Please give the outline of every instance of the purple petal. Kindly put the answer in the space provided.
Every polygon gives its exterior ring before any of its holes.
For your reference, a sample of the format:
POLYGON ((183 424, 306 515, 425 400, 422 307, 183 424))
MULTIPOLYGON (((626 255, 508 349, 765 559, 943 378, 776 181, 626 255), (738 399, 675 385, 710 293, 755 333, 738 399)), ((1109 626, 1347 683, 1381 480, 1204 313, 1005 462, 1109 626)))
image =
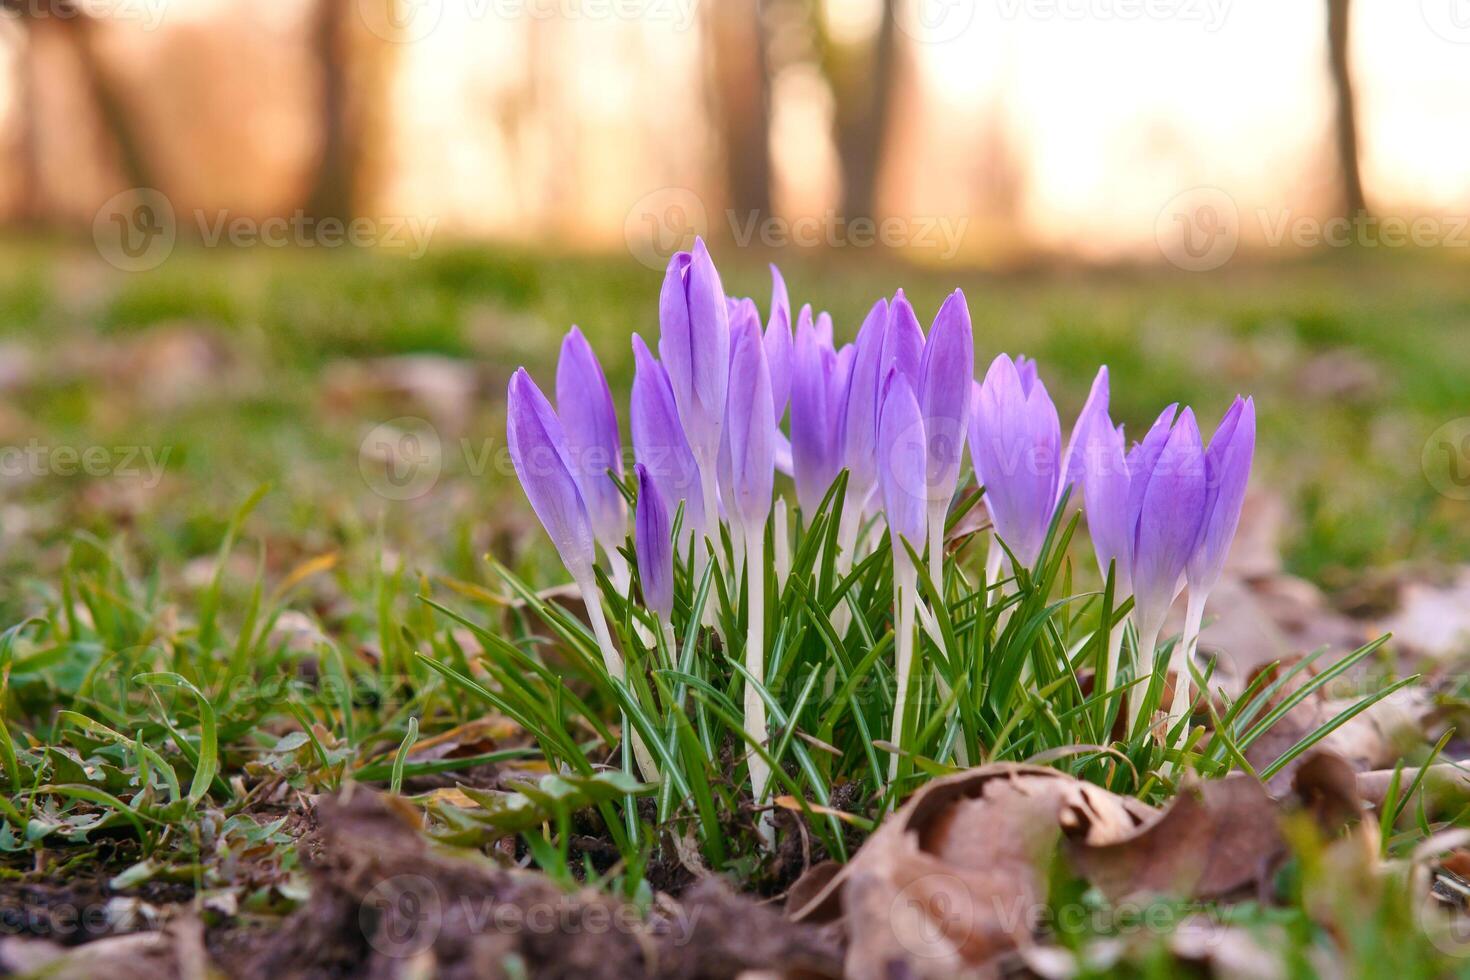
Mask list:
POLYGON ((888 303, 881 298, 871 309, 857 335, 847 389, 839 424, 843 464, 850 474, 848 497, 853 504, 865 506, 876 480, 875 458, 877 443, 878 400, 883 339, 888 317, 888 303))
POLYGON ((752 533, 763 526, 771 508, 774 479, 774 447, 775 423, 770 393, 770 380, 758 323, 744 320, 731 339, 730 395, 722 447, 722 465, 729 466, 721 481, 727 490, 725 502, 727 509, 752 533))
POLYGON ((696 457, 714 458, 723 424, 729 364, 729 315, 720 279, 702 239, 697 239, 692 254, 678 252, 669 264, 660 301, 660 347, 682 423, 696 457))
POLYGON ((1085 432, 1086 475, 1080 482, 1091 539, 1100 571, 1106 576, 1110 563, 1116 562, 1115 571, 1116 599, 1120 601, 1131 594, 1134 524, 1129 505, 1130 480, 1125 454, 1125 441, 1122 429, 1113 427, 1111 420, 1104 411, 1093 417, 1085 432))
MULTIPOLYGON (((1104 365, 1100 367, 1092 385, 1087 399, 1072 429, 1065 454, 1065 481, 1059 491, 1080 485, 1086 475, 1089 462, 1085 451, 1087 444, 1089 427, 1094 424, 1105 424, 1111 431, 1112 425, 1108 417, 1110 396, 1108 368, 1104 365)), ((1074 490, 1074 502, 1079 492, 1074 490)))
POLYGON ((1136 613, 1140 630, 1155 628, 1161 624, 1179 588, 1198 539, 1206 497, 1204 453, 1193 412, 1186 407, 1173 426, 1142 491, 1142 503, 1134 545, 1133 579, 1136 613))
POLYGON ((883 340, 882 357, 879 378, 886 378, 889 373, 895 371, 903 376, 912 391, 917 392, 919 387, 919 374, 925 341, 922 329, 912 307, 907 300, 902 290, 898 290, 889 307, 889 313, 883 340))
POLYGON ((1143 496, 1156 463, 1168 440, 1178 412, 1178 403, 1173 403, 1164 409, 1143 439, 1128 452, 1127 462, 1131 483, 1129 506, 1135 527, 1143 504, 1143 496))
POLYGON ((1054 512, 1060 475, 1060 429, 1058 416, 1044 385, 1035 380, 1028 393, 1015 363, 1004 353, 993 361, 972 410, 970 433, 972 458, 985 490, 985 500, 998 534, 1020 562, 1029 567, 1038 557, 1054 512))
POLYGON ((1252 463, 1255 443, 1255 414, 1253 400, 1237 397, 1213 436, 1205 456, 1206 476, 1206 494, 1205 515, 1195 552, 1186 571, 1190 587, 1208 593, 1220 576, 1239 522, 1252 463))
POLYGON ((840 464, 837 456, 835 414, 838 391, 833 382, 838 360, 837 354, 823 343, 805 308, 799 322, 794 352, 791 399, 791 440, 793 471, 799 505, 808 518, 812 516, 836 476, 840 464))
POLYGON ((673 556, 669 513, 655 481, 642 464, 636 464, 635 471, 638 485, 634 526, 634 544, 643 595, 647 607, 669 621, 673 606, 673 556))
POLYGON ((770 266, 773 282, 770 315, 764 338, 765 352, 771 379, 774 410, 778 423, 785 413, 790 396, 792 369, 791 361, 793 349, 792 328, 790 305, 785 283, 775 265, 770 266))
POLYGON ((551 538, 564 564, 575 579, 581 580, 590 575, 595 555, 592 527, 575 479, 567 464, 568 451, 562 426, 550 404, 522 367, 514 373, 509 384, 507 399, 507 441, 514 468, 533 509, 551 538))
POLYGON ((626 535, 626 506, 620 490, 608 470, 620 478, 622 474, 621 446, 617 420, 610 390, 602 369, 590 345, 577 327, 573 326, 563 341, 556 373, 557 410, 566 435, 569 461, 598 540, 609 553, 621 546, 626 535))
POLYGON ((958 479, 968 427, 971 389, 974 371, 973 334, 969 312, 963 293, 956 289, 945 301, 937 314, 922 354, 918 399, 928 441, 927 474, 931 499, 948 501, 953 495, 958 479))
POLYGON ((917 551, 923 551, 926 519, 926 501, 924 473, 926 451, 924 425, 917 400, 907 381, 899 371, 890 374, 881 412, 878 437, 878 477, 885 514, 895 555, 903 554, 902 538, 917 551))
POLYGON ((665 369, 653 356, 641 338, 635 334, 632 341, 635 357, 635 372, 630 402, 630 422, 636 459, 659 485, 661 496, 673 512, 684 501, 685 511, 681 535, 693 530, 702 534, 707 530, 699 469, 680 424, 673 395, 665 369))

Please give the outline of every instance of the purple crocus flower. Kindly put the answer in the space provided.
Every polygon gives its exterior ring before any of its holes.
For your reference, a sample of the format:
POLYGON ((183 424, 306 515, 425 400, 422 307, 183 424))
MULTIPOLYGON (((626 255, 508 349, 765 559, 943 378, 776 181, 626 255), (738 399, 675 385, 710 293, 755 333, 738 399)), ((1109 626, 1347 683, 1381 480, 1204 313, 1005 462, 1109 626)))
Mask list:
POLYGON ((668 375, 679 417, 692 451, 702 466, 712 464, 717 456, 725 413, 730 349, 729 317, 722 285, 704 242, 697 239, 692 253, 678 252, 668 266, 660 299, 660 353, 668 375))
POLYGON ((791 400, 791 441, 794 477, 798 503, 810 520, 841 468, 840 446, 837 437, 837 414, 840 409, 845 379, 839 374, 839 356, 814 327, 809 308, 804 307, 798 324, 793 361, 791 400))
POLYGON ((793 367, 793 343, 790 301, 784 280, 776 266, 772 264, 770 268, 772 276, 772 297, 769 317, 763 340, 771 383, 774 412, 778 425, 786 411, 791 392, 793 367))
POLYGON ((744 319, 732 333, 729 372, 729 400, 720 457, 721 481, 724 504, 731 517, 740 523, 747 534, 760 533, 772 506, 776 426, 770 392, 770 378, 758 321, 744 319))
POLYGON ((647 607, 662 617, 665 622, 670 621, 673 605, 673 555, 669 514, 656 482, 642 463, 634 465, 638 485, 634 525, 634 544, 644 601, 647 607))
POLYGON ((984 498, 997 534, 1020 563, 1029 567, 1037 560, 1055 510, 1061 477, 1060 423, 1054 404, 1030 362, 1016 362, 1003 353, 993 361, 976 395, 969 426, 972 459, 984 489, 984 498))
POLYGON ((1196 550, 1206 499, 1204 451, 1192 410, 1186 407, 1175 420, 1158 422, 1128 459, 1130 475, 1130 514, 1137 513, 1133 546, 1132 579, 1136 622, 1141 636, 1156 636, 1173 601, 1182 586, 1187 565, 1196 550))
POLYGON ((931 506, 938 510, 940 519, 957 485, 968 427, 974 368, 973 334, 970 316, 963 293, 956 289, 941 306, 924 347, 919 369, 918 399, 928 445, 926 471, 931 506))
POLYGON ((1132 568, 1136 515, 1130 508, 1130 477, 1125 448, 1126 443, 1122 427, 1115 428, 1104 410, 1101 415, 1093 418, 1083 435, 1085 467, 1081 484, 1090 535, 1099 568, 1105 577, 1110 567, 1114 569, 1115 593, 1120 600, 1132 595, 1132 568))
POLYGON ((1253 457, 1255 441, 1255 413, 1253 399, 1237 397, 1218 426, 1205 454, 1206 495, 1202 522, 1196 549, 1187 566, 1187 578, 1191 591, 1207 594, 1218 581, 1239 522, 1253 457))
POLYGON ((620 480, 622 473, 621 446, 617 419, 609 386, 596 355, 580 330, 574 325, 563 340, 556 373, 557 410, 565 432, 570 463, 589 516, 596 539, 608 555, 614 555, 626 537, 626 508, 624 499, 609 470, 620 480))
POLYGON ((635 457, 659 487, 661 497, 673 512, 683 500, 685 509, 680 538, 686 542, 691 531, 704 534, 708 527, 704 510, 699 468, 681 427, 673 394, 665 369, 652 354, 640 336, 631 338, 636 362, 630 402, 630 420, 635 457))
POLYGON ((888 317, 884 333, 879 377, 885 380, 892 371, 901 374, 909 384, 911 391, 918 392, 920 367, 923 356, 925 340, 922 328, 912 307, 900 288, 888 306, 888 317))
POLYGON ((563 563, 576 581, 586 583, 591 580, 595 549, 592 526, 575 477, 569 465, 567 441, 562 425, 553 408, 522 367, 514 373, 509 383, 507 401, 507 440, 513 466, 533 509, 552 540, 563 563))
MULTIPOLYGON (((1069 437, 1064 459, 1065 480, 1062 490, 1081 485, 1091 463, 1088 454, 1088 443, 1090 427, 1095 424, 1111 424, 1108 418, 1110 395, 1108 367, 1104 365, 1099 368, 1087 398, 1069 437)), ((1073 503, 1077 502, 1079 490, 1074 492, 1073 503)))
POLYGON ((862 324, 855 341, 849 380, 838 423, 839 439, 842 445, 842 464, 849 471, 848 506, 856 513, 866 508, 877 477, 875 462, 877 447, 877 430, 883 344, 888 316, 888 302, 880 298, 873 306, 862 324))
POLYGON ((901 542, 905 540, 916 550, 922 549, 926 524, 926 497, 922 475, 925 470, 927 452, 923 417, 917 400, 907 380, 900 372, 894 371, 889 377, 881 411, 878 435, 878 481, 896 563, 907 565, 906 552, 901 542))

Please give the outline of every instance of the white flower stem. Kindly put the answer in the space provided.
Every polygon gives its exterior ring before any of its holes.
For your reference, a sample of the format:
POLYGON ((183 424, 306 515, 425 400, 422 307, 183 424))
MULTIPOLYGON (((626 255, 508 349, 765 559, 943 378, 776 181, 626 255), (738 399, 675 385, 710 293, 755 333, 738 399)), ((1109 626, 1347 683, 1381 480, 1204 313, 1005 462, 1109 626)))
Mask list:
POLYGON ((788 507, 785 497, 777 497, 773 505, 774 567, 777 578, 777 590, 783 589, 790 572, 791 558, 788 525, 788 507))
MULTIPOLYGON (((702 532, 696 528, 695 535, 696 543, 695 562, 696 574, 702 579, 708 566, 708 557, 712 549, 717 546, 719 518, 714 460, 697 459, 700 475, 705 527, 702 532)), ((693 611, 693 615, 705 626, 714 625, 713 605, 707 599, 700 609, 693 611)))
MULTIPOLYGON (((1137 624, 1138 646, 1134 672, 1134 680, 1151 676, 1153 670, 1158 639, 1162 623, 1137 624)), ((1128 698, 1129 708, 1129 723, 1128 730, 1130 734, 1138 734, 1139 721, 1148 688, 1151 684, 1151 679, 1146 683, 1136 683, 1131 687, 1128 698)))
POLYGON ((943 536, 945 517, 948 508, 947 501, 930 501, 927 518, 928 542, 928 557, 929 575, 936 592, 942 595, 944 591, 943 566, 943 536))
POLYGON ((1188 596, 1184 632, 1172 651, 1170 669, 1174 676, 1174 691, 1168 714, 1167 730, 1171 730, 1189 709, 1190 673, 1189 669, 1200 634, 1207 594, 1192 588, 1188 596))
POLYGON ((666 648, 666 657, 669 668, 677 668, 678 660, 678 649, 674 629, 672 623, 664 620, 661 625, 663 638, 666 648))
MULTIPOLYGON (((626 683, 627 675, 625 663, 613 644, 596 586, 590 575, 578 576, 577 583, 597 642, 606 668, 610 676, 620 682, 626 683)), ((645 781, 658 782, 660 777, 652 756, 640 737, 625 718, 624 723, 625 735, 630 738, 638 768, 645 781)))
MULTIPOLYGON (((895 623, 895 678, 896 682, 895 705, 891 741, 896 748, 903 747, 903 727, 914 648, 914 605, 916 585, 915 578, 916 573, 907 555, 895 553, 894 558, 896 612, 895 623)), ((890 756, 889 777, 890 783, 896 780, 900 754, 896 751, 890 756)))
POLYGON ((1122 623, 1114 623, 1109 626, 1104 662, 1099 677, 1101 687, 1096 687, 1095 694, 1103 694, 1113 690, 1116 684, 1120 652, 1126 630, 1122 623))
MULTIPOLYGON (((745 539, 748 591, 745 661, 748 672, 758 682, 764 685, 764 529, 756 528, 747 531, 745 539)), ((744 693, 745 729, 752 743, 763 746, 767 743, 766 707, 754 685, 748 681, 744 693)), ((752 749, 749 754, 749 766, 754 801, 758 807, 764 801, 770 777, 770 770, 764 758, 752 749)), ((762 838, 769 844, 774 838, 769 815, 763 814, 758 824, 762 838)))

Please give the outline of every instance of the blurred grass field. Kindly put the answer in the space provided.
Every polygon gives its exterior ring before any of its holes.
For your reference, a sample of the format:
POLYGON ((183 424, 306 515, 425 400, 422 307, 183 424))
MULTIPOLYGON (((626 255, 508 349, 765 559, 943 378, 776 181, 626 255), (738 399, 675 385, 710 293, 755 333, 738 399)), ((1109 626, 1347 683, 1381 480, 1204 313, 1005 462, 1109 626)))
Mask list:
MULTIPOLYGON (((153 273, 120 273, 78 246, 0 245, 0 446, 9 446, 3 477, 3 569, 10 584, 0 605, 10 622, 54 592, 55 571, 76 531, 122 541, 140 568, 187 576, 191 561, 214 552, 229 513, 262 482, 273 487, 247 527, 278 576, 314 553, 384 547, 414 570, 483 582, 485 552, 550 566, 503 454, 503 390, 511 371, 523 362, 549 390, 561 334, 574 322, 586 330, 605 362, 622 410, 631 370, 630 333, 656 339, 659 275, 622 256, 541 255, 464 246, 441 248, 416 261, 364 253, 180 250, 153 273), (427 419, 441 444, 430 475, 404 493, 380 494, 365 439, 380 422, 403 417, 427 419), (64 464, 93 446, 97 465, 64 464)), ((1470 413, 1470 280, 1465 263, 1423 254, 1347 253, 1298 265, 1250 266, 1199 276, 1132 269, 1025 269, 1002 275, 914 267, 839 256, 835 262, 715 249, 729 293, 768 301, 767 260, 780 261, 795 301, 831 311, 841 338, 850 338, 871 300, 903 286, 926 322, 948 289, 964 287, 976 323, 978 371, 999 350, 1035 356, 1067 422, 1079 407, 1098 363, 1111 365, 1115 416, 1135 434, 1169 401, 1189 401, 1208 432, 1235 392, 1252 393, 1259 404, 1261 450, 1254 482, 1287 502, 1286 566, 1333 589, 1351 582, 1366 569, 1411 561, 1470 560, 1465 504, 1436 493, 1421 465, 1427 439, 1442 424, 1470 413)))

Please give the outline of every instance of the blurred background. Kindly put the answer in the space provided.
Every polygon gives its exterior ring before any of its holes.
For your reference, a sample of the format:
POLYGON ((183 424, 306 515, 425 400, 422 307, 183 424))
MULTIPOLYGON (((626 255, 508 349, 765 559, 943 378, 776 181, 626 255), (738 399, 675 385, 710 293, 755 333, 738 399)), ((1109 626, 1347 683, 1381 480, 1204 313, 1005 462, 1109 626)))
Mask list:
POLYGON ((388 551, 403 566, 480 581, 485 553, 546 558, 502 456, 500 403, 510 371, 523 362, 548 386, 561 334, 576 321, 595 338, 616 389, 630 376, 629 334, 655 335, 659 273, 672 252, 705 235, 733 294, 769 296, 768 261, 781 264, 796 300, 830 310, 845 337, 874 298, 905 286, 926 321, 948 289, 964 286, 975 314, 981 366, 1000 349, 1037 355, 1066 419, 1076 411, 1099 362, 1112 365, 1117 415, 1135 432, 1173 399, 1214 420, 1237 390, 1256 394, 1263 415, 1254 515, 1256 574, 1298 574, 1353 609, 1374 607, 1376 582, 1406 566, 1450 567, 1470 556, 1470 3, 1465 0, 984 0, 0 0, 0 563, 34 579, 5 604, 43 594, 78 529, 186 569, 211 550, 230 509, 264 481, 273 487, 257 515, 265 562, 283 573, 304 556, 353 546, 388 551))

